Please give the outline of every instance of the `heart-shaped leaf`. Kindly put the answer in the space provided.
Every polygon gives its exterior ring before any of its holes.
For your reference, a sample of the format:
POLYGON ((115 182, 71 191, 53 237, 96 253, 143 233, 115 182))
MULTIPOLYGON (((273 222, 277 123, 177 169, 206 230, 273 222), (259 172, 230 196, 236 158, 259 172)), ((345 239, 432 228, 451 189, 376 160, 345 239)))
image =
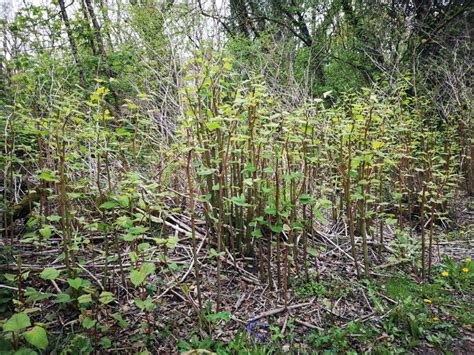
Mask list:
POLYGON ((31 322, 29 316, 25 313, 17 313, 8 319, 8 320, 3 326, 3 330, 6 332, 15 332, 31 326, 31 322))
POLYGON ((54 280, 60 275, 60 271, 54 268, 46 268, 40 273, 40 277, 44 280, 54 280))
POLYGON ((23 335, 26 340, 31 344, 36 347, 42 350, 45 350, 48 346, 48 340, 47 333, 45 329, 39 326, 35 326, 30 330, 24 333, 23 335))

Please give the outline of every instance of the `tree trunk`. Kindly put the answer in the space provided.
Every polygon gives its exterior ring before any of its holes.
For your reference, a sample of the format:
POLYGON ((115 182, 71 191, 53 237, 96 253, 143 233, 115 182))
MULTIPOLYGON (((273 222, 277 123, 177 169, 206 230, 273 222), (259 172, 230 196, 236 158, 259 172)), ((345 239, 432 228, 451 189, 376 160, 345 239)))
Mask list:
POLYGON ((81 65, 78 52, 76 43, 70 24, 65 5, 64 0, 58 0, 60 8, 61 16, 65 26, 72 53, 74 58, 75 63, 78 68, 79 79, 82 86, 85 86, 85 82, 84 75, 81 65))
MULTIPOLYGON (((100 56, 104 64, 104 70, 109 80, 112 76, 112 72, 109 65, 107 55, 104 44, 101 32, 101 29, 95 13, 92 5, 91 0, 84 0, 92 23, 97 44, 99 51, 100 56)), ((110 87, 110 91, 113 97, 114 101, 115 112, 119 117, 121 114, 121 110, 119 101, 119 97, 116 90, 112 87, 110 87)))

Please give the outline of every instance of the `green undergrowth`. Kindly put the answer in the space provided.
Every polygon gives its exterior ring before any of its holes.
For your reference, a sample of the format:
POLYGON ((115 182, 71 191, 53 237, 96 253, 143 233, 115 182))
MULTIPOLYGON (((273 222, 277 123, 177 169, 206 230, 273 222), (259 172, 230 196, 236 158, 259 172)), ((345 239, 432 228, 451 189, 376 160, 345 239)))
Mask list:
MULTIPOLYGON (((268 319, 250 322, 241 328, 233 339, 225 342, 216 339, 215 334, 230 324, 231 314, 227 312, 215 313, 203 311, 202 316, 207 325, 208 332, 204 334, 198 326, 181 339, 175 339, 178 349, 183 352, 199 349, 220 354, 275 354, 283 352, 290 353, 371 353, 380 354, 424 351, 429 348, 441 351, 455 347, 467 347, 465 338, 472 329, 474 322, 472 303, 474 287, 473 264, 469 257, 457 263, 446 257, 443 263, 431 269, 431 277, 424 283, 404 272, 393 272, 390 276, 352 282, 336 275, 328 279, 311 277, 309 282, 294 281, 293 287, 297 301, 304 302, 310 300, 321 305, 321 309, 333 309, 336 300, 339 304, 357 302, 355 292, 364 292, 371 308, 361 309, 353 316, 345 313, 346 321, 329 314, 320 330, 312 330, 298 324, 295 320, 300 316, 296 310, 291 312, 283 332, 281 321, 284 314, 278 314, 268 319)), ((56 305, 66 305, 71 302, 77 303, 82 312, 80 319, 82 327, 77 327, 77 333, 65 335, 60 332, 49 332, 48 323, 54 321, 54 316, 44 318, 41 323, 33 322, 35 306, 48 299, 49 294, 31 292, 26 288, 24 303, 32 305, 22 312, 13 314, 0 321, 0 354, 88 354, 95 351, 104 352, 113 348, 114 334, 110 325, 95 320, 89 310, 83 306, 91 301, 81 289, 90 287, 85 280, 71 279, 72 289, 69 297, 55 300, 56 305), (75 284, 77 280, 83 282, 79 288, 75 284)), ((145 353, 157 348, 173 334, 171 325, 148 334, 146 324, 144 328, 130 337, 131 345, 145 353)), ((128 329, 132 325, 118 312, 111 315, 119 329, 128 329)), ((112 300, 106 292, 96 295, 92 293, 92 303, 97 296, 97 309, 112 300)), ((1 298, 4 305, 11 301, 13 294, 2 288, 1 298)), ((55 276, 44 273, 41 277, 48 278, 55 276)), ((146 299, 142 307, 147 308, 146 299)))
MULTIPOLYGON (((327 303, 342 298, 350 302, 353 289, 363 288, 371 302, 374 312, 368 319, 350 321, 341 325, 334 319, 333 324, 326 324, 322 330, 309 331, 305 328, 303 334, 290 315, 285 334, 281 334, 281 327, 276 325, 277 318, 247 324, 232 341, 225 343, 206 338, 201 339, 195 334, 179 343, 181 351, 188 351, 192 349, 203 349, 220 354, 276 354, 284 352, 293 353, 312 353, 316 351, 323 354, 348 353, 400 354, 410 352, 433 350, 444 353, 451 353, 448 349, 467 347, 467 336, 474 324, 474 314, 472 310, 473 283, 472 263, 469 258, 457 263, 447 258, 444 263, 433 268, 430 280, 424 283, 404 273, 394 273, 389 277, 360 281, 356 285, 336 278, 330 281, 312 279, 308 282, 294 283, 296 295, 300 301, 315 297, 315 302, 321 302, 322 306, 331 307, 327 303)), ((365 310, 368 316, 371 310, 365 310)))

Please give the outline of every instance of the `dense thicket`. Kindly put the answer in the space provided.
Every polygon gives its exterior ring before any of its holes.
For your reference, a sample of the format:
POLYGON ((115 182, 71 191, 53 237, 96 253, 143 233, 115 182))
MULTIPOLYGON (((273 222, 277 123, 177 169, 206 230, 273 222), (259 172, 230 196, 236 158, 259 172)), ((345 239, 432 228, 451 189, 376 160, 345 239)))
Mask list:
POLYGON ((329 268, 321 241, 338 251, 338 260, 350 264, 348 274, 362 280, 380 276, 381 267, 400 266, 403 273, 432 282, 434 269, 441 260, 439 244, 443 229, 452 226, 454 206, 474 195, 474 153, 471 79, 472 71, 471 40, 473 17, 471 1, 273 0, 184 1, 156 0, 56 0, 45 6, 28 2, 16 8, 4 2, 0 64, 0 97, 2 216, 0 310, 6 312, 1 345, 18 351, 24 343, 46 352, 55 334, 56 348, 74 352, 124 347, 123 351, 178 349, 175 341, 164 342, 157 328, 165 296, 173 295, 189 306, 202 333, 213 335, 217 322, 229 320, 231 303, 226 297, 232 267, 241 273, 244 281, 261 285, 272 292, 283 309, 291 309, 295 282, 320 282, 329 268), (112 325, 127 329, 123 304, 141 312, 140 329, 121 343, 109 333, 112 325), (79 335, 70 340, 51 330, 49 343, 45 329, 59 323, 63 328, 76 319, 93 340, 79 335), (67 323, 48 307, 62 309, 71 320, 67 323))

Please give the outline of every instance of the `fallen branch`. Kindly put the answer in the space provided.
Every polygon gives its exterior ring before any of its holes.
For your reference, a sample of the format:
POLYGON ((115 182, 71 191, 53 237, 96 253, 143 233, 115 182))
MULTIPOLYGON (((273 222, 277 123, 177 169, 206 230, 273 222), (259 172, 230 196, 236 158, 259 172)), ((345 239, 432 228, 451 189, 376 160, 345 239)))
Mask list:
POLYGON ((287 311, 299 308, 310 305, 312 304, 314 299, 311 302, 303 303, 290 306, 286 307, 280 307, 264 312, 248 321, 250 322, 249 323, 260 319, 280 313, 284 311, 287 311))

